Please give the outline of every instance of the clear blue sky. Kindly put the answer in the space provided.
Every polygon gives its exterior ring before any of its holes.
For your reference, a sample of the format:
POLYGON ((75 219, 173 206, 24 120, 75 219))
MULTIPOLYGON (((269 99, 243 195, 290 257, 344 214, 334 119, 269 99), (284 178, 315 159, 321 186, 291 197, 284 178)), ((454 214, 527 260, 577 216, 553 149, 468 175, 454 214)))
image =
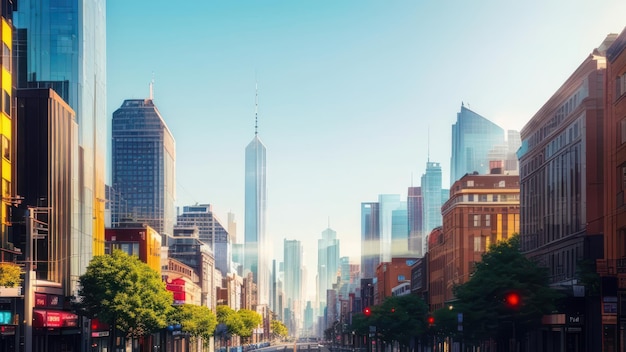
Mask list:
POLYGON ((179 3, 162 0, 107 1, 107 102, 109 118, 124 99, 148 97, 149 83, 154 73, 154 99, 177 142, 177 204, 211 203, 223 223, 229 210, 238 218, 238 238, 243 239, 244 185, 244 148, 253 137, 255 80, 259 87, 259 134, 267 148, 268 200, 268 235, 275 239, 278 259, 282 258, 282 240, 302 239, 311 283, 315 274, 317 240, 329 223, 342 241, 341 253, 356 258, 360 250, 360 202, 376 201, 379 193, 405 194, 411 184, 418 186, 430 151, 430 160, 442 162, 445 188, 449 184, 450 132, 462 101, 470 104, 470 108, 506 129, 520 129, 609 32, 618 33, 626 26, 626 1, 620 0, 435 1, 419 0, 287 0, 187 1, 179 3))

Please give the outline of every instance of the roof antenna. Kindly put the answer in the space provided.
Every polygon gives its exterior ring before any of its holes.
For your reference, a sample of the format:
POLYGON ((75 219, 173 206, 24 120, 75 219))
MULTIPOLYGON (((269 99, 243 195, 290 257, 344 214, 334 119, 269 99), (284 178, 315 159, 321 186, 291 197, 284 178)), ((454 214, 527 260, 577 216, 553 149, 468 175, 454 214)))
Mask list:
POLYGON ((427 162, 431 161, 430 160, 430 127, 428 124, 427 135, 427 162))
POLYGON ((255 78, 255 135, 258 135, 258 81, 257 83, 255 78))
POLYGON ((152 100, 153 100, 154 96, 154 87, 153 89, 154 83, 154 72, 152 72, 152 78, 149 87, 149 99, 152 100))

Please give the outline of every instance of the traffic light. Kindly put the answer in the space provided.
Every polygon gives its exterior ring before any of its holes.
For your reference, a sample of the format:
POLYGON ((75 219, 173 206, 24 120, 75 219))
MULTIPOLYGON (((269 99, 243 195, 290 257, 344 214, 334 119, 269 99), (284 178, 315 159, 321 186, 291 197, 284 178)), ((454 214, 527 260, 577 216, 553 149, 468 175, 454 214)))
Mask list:
POLYGON ((370 307, 365 307, 363 311, 363 314, 367 317, 369 317, 371 315, 371 311, 370 307))
POLYGON ((515 291, 511 291, 511 292, 506 293, 504 297, 504 302, 507 307, 513 309, 518 309, 521 305, 521 297, 519 293, 515 291))
POLYGON ((435 320, 434 316, 430 315, 427 318, 427 322, 429 326, 433 326, 435 324, 435 320))
POLYGON ((392 307, 391 309, 391 313, 395 313, 395 307, 392 307))

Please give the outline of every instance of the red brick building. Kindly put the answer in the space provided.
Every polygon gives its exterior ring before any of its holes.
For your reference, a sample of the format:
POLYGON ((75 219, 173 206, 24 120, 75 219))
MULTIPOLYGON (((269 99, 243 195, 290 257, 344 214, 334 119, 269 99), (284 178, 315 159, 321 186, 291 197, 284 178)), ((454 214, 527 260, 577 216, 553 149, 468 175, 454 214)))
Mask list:
POLYGON ((399 284, 403 282, 410 282, 411 276, 411 269, 417 258, 398 257, 394 258, 393 257, 391 262, 384 262, 379 264, 376 269, 376 275, 377 281, 374 300, 374 305, 378 305, 382 303, 385 298, 392 296, 392 289, 399 284))
POLYGON ((518 233, 520 221, 519 188, 519 177, 514 175, 491 174, 487 175, 467 174, 452 185, 449 199, 442 207, 443 227, 439 230, 434 230, 429 239, 430 297, 430 307, 433 311, 441 308, 454 300, 453 287, 467 282, 476 262, 481 260, 481 256, 492 244, 518 233))
POLYGON ((626 277, 626 49, 626 30, 624 30, 606 52, 607 63, 606 70, 606 98, 604 132, 604 153, 605 157, 604 170, 604 260, 598 260, 598 271, 605 281, 613 283, 609 284, 618 290, 610 293, 606 284, 602 293, 603 297, 612 302, 616 306, 610 311, 603 311, 603 317, 605 337, 604 346, 616 346, 614 350, 624 350, 624 346, 615 345, 626 340, 626 334, 623 328, 626 324, 626 277))

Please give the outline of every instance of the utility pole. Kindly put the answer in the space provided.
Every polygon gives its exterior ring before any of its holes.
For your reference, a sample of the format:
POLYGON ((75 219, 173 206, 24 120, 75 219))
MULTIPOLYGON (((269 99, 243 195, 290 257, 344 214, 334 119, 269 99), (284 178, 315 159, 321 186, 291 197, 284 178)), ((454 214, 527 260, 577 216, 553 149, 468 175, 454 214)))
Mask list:
POLYGON ((25 248, 26 252, 25 273, 24 311, 24 352, 32 352, 33 310, 34 307, 33 302, 34 296, 33 287, 35 276, 33 265, 33 242, 34 221, 32 212, 30 206, 26 211, 26 241, 25 248))

